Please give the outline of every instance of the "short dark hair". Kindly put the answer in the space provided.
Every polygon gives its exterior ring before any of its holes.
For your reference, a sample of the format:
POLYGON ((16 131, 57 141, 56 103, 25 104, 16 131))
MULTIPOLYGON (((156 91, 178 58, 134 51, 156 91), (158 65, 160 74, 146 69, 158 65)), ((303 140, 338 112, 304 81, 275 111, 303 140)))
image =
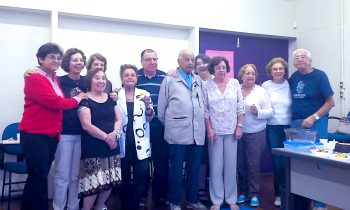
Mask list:
POLYGON ((154 50, 150 49, 146 49, 142 51, 141 55, 141 59, 143 59, 143 57, 145 53, 145 52, 150 53, 155 53, 157 56, 157 54, 154 50))
POLYGON ((104 62, 104 69, 106 72, 107 68, 107 59, 99 53, 94 53, 96 54, 92 54, 88 60, 86 67, 86 68, 88 71, 91 70, 92 66, 92 64, 96 59, 100 60, 104 62))
POLYGON ((123 72, 127 69, 133 69, 135 72, 137 77, 138 71, 138 70, 136 66, 131 64, 124 64, 120 66, 120 77, 122 80, 123 76, 123 72))
POLYGON ((222 61, 224 61, 226 66, 226 71, 227 73, 230 72, 230 68, 228 60, 225 57, 221 56, 216 56, 212 58, 209 65, 208 66, 209 73, 213 75, 215 71, 215 66, 216 66, 222 61))
POLYGON ((288 79, 289 75, 288 67, 288 63, 282 58, 281 57, 277 57, 275 58, 274 58, 267 64, 265 70, 266 68, 266 72, 268 76, 268 77, 272 78, 272 73, 271 75, 272 67, 273 65, 277 63, 281 63, 283 65, 285 72, 284 78, 287 79, 288 79))
POLYGON ((47 55, 51 53, 59 53, 62 58, 63 52, 63 51, 59 45, 50 42, 43 45, 39 48, 37 53, 36 55, 38 62, 39 65, 41 65, 39 58, 40 58, 44 60, 47 55))
POLYGON ((61 67, 65 72, 69 72, 69 68, 71 56, 77 53, 80 53, 82 55, 84 62, 84 67, 86 63, 86 57, 83 52, 83 51, 80 50, 76 48, 71 48, 67 50, 64 55, 62 59, 61 66, 61 67))
POLYGON ((195 70, 197 65, 197 60, 200 59, 204 60, 202 61, 209 64, 211 60, 209 56, 204 54, 198 54, 195 58, 195 70))
POLYGON ((91 91, 91 83, 92 79, 96 73, 97 74, 100 70, 101 71, 105 74, 106 78, 107 81, 107 77, 102 68, 95 68, 93 69, 92 69, 88 71, 86 76, 85 77, 85 83, 87 91, 91 91))

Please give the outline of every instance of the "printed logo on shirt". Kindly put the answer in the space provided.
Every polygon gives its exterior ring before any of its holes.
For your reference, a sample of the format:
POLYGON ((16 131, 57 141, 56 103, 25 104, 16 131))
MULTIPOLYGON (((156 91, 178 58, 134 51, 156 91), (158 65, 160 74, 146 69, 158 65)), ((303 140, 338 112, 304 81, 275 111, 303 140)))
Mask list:
POLYGON ((294 94, 293 93, 293 98, 297 98, 301 99, 305 98, 305 95, 307 95, 303 93, 305 85, 306 84, 302 81, 300 81, 297 86, 296 88, 296 92, 298 93, 294 94))

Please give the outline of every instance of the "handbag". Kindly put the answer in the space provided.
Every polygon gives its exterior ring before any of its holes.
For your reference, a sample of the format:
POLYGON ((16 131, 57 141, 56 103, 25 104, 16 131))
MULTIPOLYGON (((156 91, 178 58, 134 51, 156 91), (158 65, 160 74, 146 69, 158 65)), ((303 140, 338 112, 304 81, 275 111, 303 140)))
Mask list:
POLYGON ((339 121, 339 124, 337 128, 337 133, 340 133, 350 135, 350 120, 349 122, 348 118, 344 117, 345 118, 341 118, 339 121))

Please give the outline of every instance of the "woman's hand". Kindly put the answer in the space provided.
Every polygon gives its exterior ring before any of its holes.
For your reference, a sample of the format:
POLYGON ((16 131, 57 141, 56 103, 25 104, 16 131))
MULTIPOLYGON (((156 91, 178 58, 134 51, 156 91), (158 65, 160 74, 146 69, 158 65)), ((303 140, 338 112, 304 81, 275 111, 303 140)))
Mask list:
POLYGON ((82 99, 88 99, 88 97, 86 93, 80 92, 82 93, 80 93, 76 96, 82 99))
POLYGON ((146 108, 150 108, 151 98, 146 95, 141 99, 139 99, 145 103, 146 108))
POLYGON ((213 129, 207 129, 207 136, 213 145, 215 139, 216 141, 217 139, 215 136, 215 131, 214 133, 213 129))
POLYGON ((170 76, 174 78, 178 78, 179 77, 179 73, 176 69, 172 69, 167 72, 167 76, 170 76))
POLYGON ((116 102, 119 98, 118 93, 117 91, 112 91, 114 92, 109 93, 110 98, 114 101, 116 102))
POLYGON ((241 139, 243 133, 242 132, 242 127, 240 126, 236 126, 235 132, 234 135, 235 139, 237 140, 241 139))
POLYGON ((250 106, 250 110, 252 114, 257 115, 258 113, 258 108, 253 104, 254 105, 250 106))
POLYGON ((32 74, 35 74, 39 72, 35 69, 28 69, 24 74, 24 78, 28 77, 32 74))
POLYGON ((107 135, 104 140, 111 149, 111 150, 116 148, 117 147, 116 138, 116 133, 117 135, 116 131, 114 131, 108 134, 107 135))

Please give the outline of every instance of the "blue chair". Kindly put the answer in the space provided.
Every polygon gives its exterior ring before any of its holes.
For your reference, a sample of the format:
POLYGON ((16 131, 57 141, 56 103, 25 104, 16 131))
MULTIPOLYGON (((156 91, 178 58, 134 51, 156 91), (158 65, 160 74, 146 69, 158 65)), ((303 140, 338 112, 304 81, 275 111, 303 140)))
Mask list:
MULTIPOLYGON (((336 141, 343 142, 350 142, 350 135, 339 133, 328 133, 328 140, 332 140, 335 139, 336 141)), ((329 121, 331 119, 339 120, 338 121, 342 119, 342 118, 330 116, 328 117, 329 121)), ((350 115, 350 111, 347 116, 349 119, 350 115)))
MULTIPOLYGON (((2 189, 1 202, 3 202, 5 184, 9 186, 8 201, 8 209, 10 209, 11 194, 12 192, 16 192, 23 191, 22 189, 18 190, 12 190, 11 187, 12 184, 23 184, 26 182, 24 181, 16 182, 12 182, 12 173, 19 174, 27 174, 27 170, 25 161, 23 161, 23 155, 22 150, 20 144, 1 144, 0 147, 0 170, 4 170, 3 185, 2 189), (4 162, 5 156, 5 154, 16 155, 17 155, 17 162, 4 162), (6 172, 9 172, 9 182, 5 183, 6 177, 6 172)), ((17 134, 19 133, 18 128, 19 123, 15 123, 8 125, 5 129, 2 136, 2 140, 5 140, 10 138, 17 139, 17 134)))

